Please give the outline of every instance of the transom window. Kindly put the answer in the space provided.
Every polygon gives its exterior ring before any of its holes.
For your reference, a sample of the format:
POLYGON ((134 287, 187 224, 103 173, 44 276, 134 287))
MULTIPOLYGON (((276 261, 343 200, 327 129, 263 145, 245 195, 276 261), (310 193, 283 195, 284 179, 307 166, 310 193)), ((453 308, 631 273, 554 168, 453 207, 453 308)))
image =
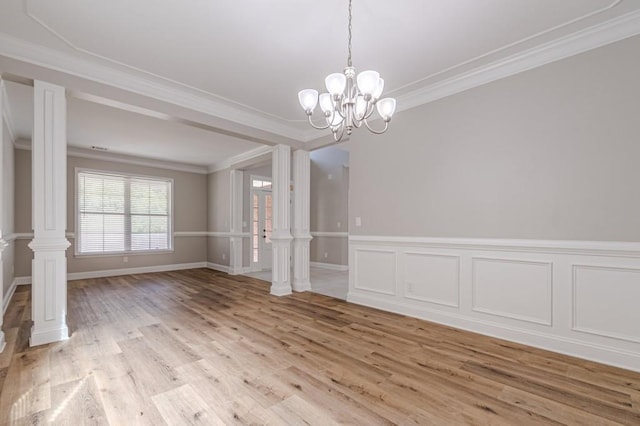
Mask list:
POLYGON ((172 250, 171 216, 172 198, 172 180, 168 179, 116 174, 95 171, 80 170, 76 171, 77 192, 76 251, 79 254, 107 254, 164 251, 172 250))

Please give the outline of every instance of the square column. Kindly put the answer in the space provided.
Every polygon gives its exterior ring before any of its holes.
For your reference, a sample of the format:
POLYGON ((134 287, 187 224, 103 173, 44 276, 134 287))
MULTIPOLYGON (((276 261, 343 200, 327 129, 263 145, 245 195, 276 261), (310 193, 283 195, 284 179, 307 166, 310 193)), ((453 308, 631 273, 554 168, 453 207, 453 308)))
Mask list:
MULTIPOLYGON (((4 278, 3 267, 2 254, 4 250, 8 245, 3 238, 3 232, 2 227, 4 222, 3 209, 0 207, 0 307, 4 306, 4 290, 3 276, 4 278)), ((4 144, 9 141, 4 140, 4 117, 5 111, 3 110, 5 101, 4 97, 5 91, 4 82, 0 78, 0 165, 3 165, 4 144)), ((3 319, 2 313, 0 311, 0 353, 4 350, 6 344, 4 331, 2 331, 3 319)), ((0 166, 0 198, 4 206, 4 174, 0 166)))
POLYGON ((306 291, 311 289, 310 280, 310 242, 312 238, 310 231, 310 156, 308 151, 298 150, 293 153, 293 248, 294 252, 293 257, 293 290, 298 291, 306 291))
POLYGON ((273 205, 272 209, 273 221, 271 240, 273 253, 271 294, 279 296, 287 295, 292 293, 290 270, 291 243, 292 237, 290 231, 290 188, 291 150, 290 146, 279 144, 273 148, 272 165, 272 189, 273 205))
POLYGON ((66 96, 64 87, 38 81, 34 81, 34 126, 32 146, 33 224, 34 238, 28 245, 34 253, 32 265, 32 317, 33 323, 29 345, 34 346, 68 339, 68 330, 66 322, 67 303, 67 271, 66 250, 70 244, 65 236, 66 226, 66 205, 67 201, 66 184, 67 177, 66 164, 66 96))
POLYGON ((229 273, 233 275, 242 274, 243 250, 242 223, 243 207, 243 172, 240 170, 231 170, 230 173, 230 238, 230 258, 229 273))

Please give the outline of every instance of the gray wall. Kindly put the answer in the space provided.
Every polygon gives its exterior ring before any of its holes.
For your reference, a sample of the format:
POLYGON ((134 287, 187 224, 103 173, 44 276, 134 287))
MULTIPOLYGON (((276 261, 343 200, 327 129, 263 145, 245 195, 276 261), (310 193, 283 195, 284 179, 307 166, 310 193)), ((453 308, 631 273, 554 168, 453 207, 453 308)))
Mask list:
MULTIPOLYGON (((327 147, 311 152, 310 182, 311 180, 310 199, 311 210, 310 215, 310 226, 312 232, 348 232, 349 157, 349 153, 339 147, 327 147)), ((315 262, 344 265, 348 265, 348 238, 341 237, 314 236, 310 246, 310 261, 315 262)))
MULTIPOLYGON (((6 239, 7 236, 14 233, 14 151, 13 141, 5 125, 2 125, 2 145, 0 149, 2 149, 2 180, 3 184, 2 201, 2 236, 6 239)), ((6 296, 14 280, 14 263, 15 241, 8 241, 8 245, 2 253, 3 273, 3 295, 6 296)), ((0 120, 4 120, 1 116, 0 120)))
MULTIPOLYGON (((207 230, 210 232, 229 232, 230 228, 230 172, 228 169, 212 173, 207 175, 207 230)), ((230 249, 229 238, 225 237, 209 236, 207 243, 207 261, 220 265, 228 266, 230 249)))
POLYGON ((486 85, 401 113, 392 120, 390 131, 376 137, 361 129, 353 134, 351 145, 350 234, 441 237, 514 238, 530 239, 640 241, 640 83, 640 37, 635 37, 486 85), (357 216, 362 217, 362 227, 353 226, 357 216))
MULTIPOLYGON (((67 232, 75 232, 75 168, 79 167, 105 171, 120 172, 170 178, 174 181, 173 192, 174 202, 173 219, 175 232, 206 231, 207 223, 207 180, 206 175, 90 159, 74 157, 67 157, 67 232)), ((174 249, 173 253, 148 255, 127 254, 128 262, 124 262, 124 256, 84 256, 76 257, 74 253, 74 240, 70 239, 72 245, 67 252, 68 273, 185 263, 202 262, 206 260, 206 236, 196 237, 174 237, 174 249)), ((16 150, 16 232, 32 232, 31 225, 31 151, 16 150)), ((20 240, 16 246, 16 276, 31 276, 32 251, 26 246, 28 240, 20 240)))

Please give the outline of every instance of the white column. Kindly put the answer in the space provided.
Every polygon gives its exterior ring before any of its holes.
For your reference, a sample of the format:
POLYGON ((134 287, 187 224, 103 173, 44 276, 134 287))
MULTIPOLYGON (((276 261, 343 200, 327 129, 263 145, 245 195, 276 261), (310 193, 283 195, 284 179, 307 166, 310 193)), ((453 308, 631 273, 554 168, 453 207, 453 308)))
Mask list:
POLYGON ((66 322, 67 298, 67 264, 65 251, 70 245, 65 237, 67 196, 66 189, 66 100, 64 87, 38 81, 34 81, 34 124, 32 146, 33 224, 34 238, 28 246, 34 251, 34 259, 32 263, 32 317, 33 323, 30 340, 32 346, 68 339, 68 331, 66 322))
POLYGON ((290 231, 290 184, 291 150, 289 146, 280 144, 273 148, 272 165, 272 186, 273 206, 272 210, 273 220, 272 234, 271 236, 273 255, 272 279, 271 294, 279 296, 287 295, 292 293, 290 271, 291 242, 292 238, 290 231))
MULTIPOLYGON (((4 198, 4 174, 2 165, 4 160, 4 144, 8 142, 4 140, 4 117, 5 111, 3 110, 5 101, 4 96, 5 91, 4 82, 0 78, 0 201, 1 199, 0 208, 0 309, 4 306, 4 285, 3 280, 4 276, 3 269, 2 253, 7 246, 6 242, 3 238, 4 210, 5 201, 4 198)), ((3 313, 0 311, 0 353, 4 350, 6 344, 4 332, 2 331, 3 319, 3 313)))
POLYGON ((240 170, 230 170, 230 231, 231 235, 230 240, 230 261, 229 274, 234 275, 242 274, 243 252, 242 223, 243 209, 243 172, 240 170))
POLYGON ((311 289, 309 276, 310 264, 310 242, 312 238, 310 231, 310 157, 308 151, 298 150, 293 153, 293 251, 293 290, 298 291, 306 291, 311 289))

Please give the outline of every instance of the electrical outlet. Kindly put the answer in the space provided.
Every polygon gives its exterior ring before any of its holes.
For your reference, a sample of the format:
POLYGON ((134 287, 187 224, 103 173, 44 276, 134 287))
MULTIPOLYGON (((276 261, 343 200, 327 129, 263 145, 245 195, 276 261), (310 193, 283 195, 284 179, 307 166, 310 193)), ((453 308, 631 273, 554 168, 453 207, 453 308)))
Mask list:
POLYGON ((362 226, 362 222, 361 217, 355 217, 355 226, 359 227, 362 226))
POLYGON ((409 293, 413 293, 413 287, 412 283, 408 283, 407 286, 407 292, 409 293))
POLYGON ((337 228, 341 228, 341 223, 339 220, 337 223, 337 228))
POLYGON ((226 258, 226 253, 222 253, 222 259, 225 260, 226 258))
POLYGON ((128 263, 129 259, 128 260, 128 256, 124 256, 123 258, 123 262, 126 263, 128 263))
POLYGON ((328 254, 326 251, 324 254, 324 258, 327 259, 328 258, 328 254))

